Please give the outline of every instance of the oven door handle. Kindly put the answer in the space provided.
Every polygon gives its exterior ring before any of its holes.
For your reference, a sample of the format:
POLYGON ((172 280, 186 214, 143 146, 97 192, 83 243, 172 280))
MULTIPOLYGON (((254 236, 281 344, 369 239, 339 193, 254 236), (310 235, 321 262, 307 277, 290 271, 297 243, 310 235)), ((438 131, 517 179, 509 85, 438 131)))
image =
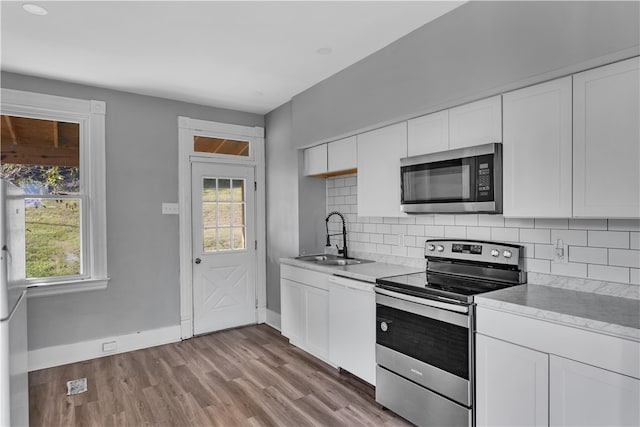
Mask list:
POLYGON ((422 305, 439 308, 466 314, 470 311, 468 306, 449 303, 434 300, 426 298, 417 297, 376 287, 374 289, 376 293, 422 305))

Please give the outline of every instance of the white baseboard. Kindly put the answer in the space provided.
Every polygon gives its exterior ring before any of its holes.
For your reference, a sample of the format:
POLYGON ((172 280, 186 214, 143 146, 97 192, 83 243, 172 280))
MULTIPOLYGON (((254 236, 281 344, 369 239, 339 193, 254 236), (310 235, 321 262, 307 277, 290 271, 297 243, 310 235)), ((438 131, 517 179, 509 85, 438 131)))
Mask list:
POLYGON ((257 323, 260 324, 265 323, 266 319, 266 307, 262 306, 257 308, 257 323))
POLYGON ((281 317, 280 313, 267 309, 266 312, 266 323, 279 331, 281 331, 281 317))
POLYGON ((101 357, 181 341, 181 325, 167 327, 143 331, 125 335, 108 337, 93 340, 43 348, 29 351, 28 356, 29 361, 28 370, 32 371, 101 357), (103 351, 103 343, 115 343, 116 348, 109 351, 103 351))

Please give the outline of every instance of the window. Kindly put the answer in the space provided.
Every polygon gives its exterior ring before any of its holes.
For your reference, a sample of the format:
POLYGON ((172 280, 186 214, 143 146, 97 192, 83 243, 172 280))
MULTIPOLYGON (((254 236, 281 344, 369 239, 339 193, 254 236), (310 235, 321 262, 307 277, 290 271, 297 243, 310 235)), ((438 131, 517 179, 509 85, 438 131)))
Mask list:
POLYGON ((81 100, 3 89, 0 150, 2 158, 1 176, 22 188, 25 193, 25 209, 26 273, 31 295, 62 293, 106 287, 106 249, 104 147, 105 142, 104 127, 105 106, 103 102, 81 100))
POLYGON ((203 202, 204 252, 213 252, 245 249, 245 179, 216 178, 203 178, 203 202))

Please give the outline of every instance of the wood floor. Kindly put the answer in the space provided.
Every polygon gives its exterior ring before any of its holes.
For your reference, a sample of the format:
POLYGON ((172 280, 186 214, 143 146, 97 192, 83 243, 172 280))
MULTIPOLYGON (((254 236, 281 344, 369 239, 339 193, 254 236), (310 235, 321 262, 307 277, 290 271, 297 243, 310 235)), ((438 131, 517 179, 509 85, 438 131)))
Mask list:
POLYGON ((176 343, 33 372, 29 374, 30 397, 30 426, 37 426, 250 426, 410 426, 407 422, 378 406, 370 395, 330 367, 289 344, 277 331, 266 325, 258 325, 220 332, 176 343), (66 381, 87 377, 88 392, 66 397, 66 381))

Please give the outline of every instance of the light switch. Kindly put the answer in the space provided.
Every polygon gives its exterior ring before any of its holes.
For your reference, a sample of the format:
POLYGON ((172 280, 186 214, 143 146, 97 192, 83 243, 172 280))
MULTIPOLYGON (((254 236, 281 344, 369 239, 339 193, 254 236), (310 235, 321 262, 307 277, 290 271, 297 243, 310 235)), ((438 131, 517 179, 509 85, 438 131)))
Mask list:
POLYGON ((177 215, 179 214, 179 204, 177 203, 162 203, 162 214, 177 215))

